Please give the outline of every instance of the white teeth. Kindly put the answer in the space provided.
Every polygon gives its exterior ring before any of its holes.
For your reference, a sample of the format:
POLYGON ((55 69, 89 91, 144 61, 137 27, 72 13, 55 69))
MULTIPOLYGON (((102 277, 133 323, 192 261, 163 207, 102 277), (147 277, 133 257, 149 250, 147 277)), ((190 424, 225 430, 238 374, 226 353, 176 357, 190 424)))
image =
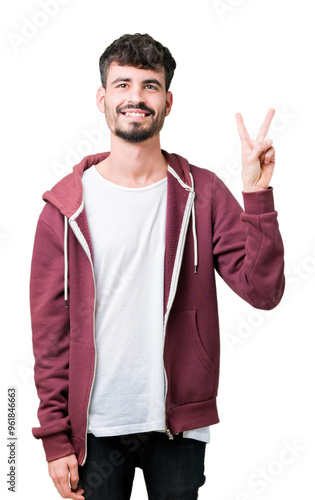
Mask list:
POLYGON ((136 117, 140 116, 141 117, 145 117, 145 113, 131 112, 126 112, 126 116, 136 117))

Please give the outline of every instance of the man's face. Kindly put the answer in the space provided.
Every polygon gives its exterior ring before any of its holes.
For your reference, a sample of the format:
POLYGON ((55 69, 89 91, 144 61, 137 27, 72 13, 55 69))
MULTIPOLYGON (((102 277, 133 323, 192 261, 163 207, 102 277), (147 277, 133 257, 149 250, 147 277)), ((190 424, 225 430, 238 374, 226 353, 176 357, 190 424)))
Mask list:
POLYGON ((107 123, 112 133, 126 141, 134 143, 140 143, 158 135, 163 126, 164 120, 171 110, 172 100, 172 96, 171 92, 166 92, 165 85, 165 75, 164 68, 160 71, 156 71, 136 68, 131 66, 120 66, 115 62, 110 65, 108 70, 107 77, 106 89, 100 88, 98 94, 98 101, 99 109, 103 108, 107 123))

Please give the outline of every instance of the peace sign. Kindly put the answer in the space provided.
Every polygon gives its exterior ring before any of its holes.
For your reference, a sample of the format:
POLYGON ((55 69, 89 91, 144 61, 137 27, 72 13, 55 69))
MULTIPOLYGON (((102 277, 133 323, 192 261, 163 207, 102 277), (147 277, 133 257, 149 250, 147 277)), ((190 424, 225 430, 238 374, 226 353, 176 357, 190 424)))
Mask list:
POLYGON ((271 107, 268 112, 260 129, 256 139, 250 138, 245 126, 242 115, 238 113, 235 114, 242 147, 242 176, 244 188, 243 191, 255 191, 268 189, 275 165, 275 150, 272 146, 272 139, 265 139, 275 112, 271 107))

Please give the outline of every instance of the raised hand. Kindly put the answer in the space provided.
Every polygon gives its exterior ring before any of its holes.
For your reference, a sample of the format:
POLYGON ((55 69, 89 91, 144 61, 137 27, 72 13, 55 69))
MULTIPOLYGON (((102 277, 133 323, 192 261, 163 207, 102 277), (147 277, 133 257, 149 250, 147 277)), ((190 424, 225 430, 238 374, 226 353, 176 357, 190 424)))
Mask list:
POLYGON ((273 117, 275 113, 275 109, 269 109, 256 139, 251 138, 248 133, 245 126, 242 115, 238 113, 235 114, 242 147, 242 169, 243 191, 246 192, 268 189, 275 165, 275 150, 272 146, 273 140, 264 138, 267 134, 273 117))

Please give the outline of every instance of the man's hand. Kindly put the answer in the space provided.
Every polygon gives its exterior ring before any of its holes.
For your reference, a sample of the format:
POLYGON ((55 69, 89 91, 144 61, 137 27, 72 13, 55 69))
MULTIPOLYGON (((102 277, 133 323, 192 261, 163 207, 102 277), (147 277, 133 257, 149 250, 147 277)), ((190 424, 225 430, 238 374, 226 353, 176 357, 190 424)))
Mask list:
POLYGON ((242 176, 244 189, 242 190, 245 192, 256 191, 268 189, 275 165, 275 150, 272 146, 272 139, 265 139, 270 126, 270 124, 275 113, 275 109, 269 109, 267 114, 256 139, 250 138, 245 126, 242 116, 240 113, 235 114, 236 118, 238 130, 241 139, 242 149, 242 176))
POLYGON ((84 500, 84 497, 82 495, 84 491, 82 488, 78 489, 78 483, 79 479, 78 470, 78 464, 77 459, 75 453, 49 462, 48 463, 49 474, 62 498, 68 498, 76 500, 84 500), (70 475, 70 485, 69 482, 69 473, 70 475))

